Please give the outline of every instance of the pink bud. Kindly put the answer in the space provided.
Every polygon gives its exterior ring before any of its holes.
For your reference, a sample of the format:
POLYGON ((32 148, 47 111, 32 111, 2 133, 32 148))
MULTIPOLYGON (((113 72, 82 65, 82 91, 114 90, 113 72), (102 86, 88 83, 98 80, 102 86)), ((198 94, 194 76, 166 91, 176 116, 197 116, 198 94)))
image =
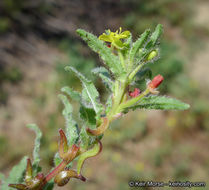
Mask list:
POLYGON ((133 97, 137 97, 140 93, 140 89, 136 88, 135 88, 133 92, 129 91, 129 96, 133 97))
POLYGON ((155 89, 156 88, 161 84, 164 79, 162 75, 158 74, 160 75, 155 76, 153 79, 148 85, 151 89, 155 89))

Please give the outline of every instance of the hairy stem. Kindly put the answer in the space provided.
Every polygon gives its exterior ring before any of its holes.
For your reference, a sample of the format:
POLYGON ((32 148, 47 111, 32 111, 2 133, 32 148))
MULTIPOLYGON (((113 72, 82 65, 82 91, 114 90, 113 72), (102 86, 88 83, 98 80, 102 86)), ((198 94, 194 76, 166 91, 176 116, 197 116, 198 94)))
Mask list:
POLYGON ((119 50, 118 49, 118 54, 122 65, 125 70, 126 68, 124 58, 124 57, 121 51, 119 50))
POLYGON ((123 95, 124 96, 127 85, 127 84, 122 82, 116 81, 115 83, 117 84, 117 88, 114 93, 113 104, 112 108, 108 115, 107 116, 110 122, 112 121, 118 107, 123 99, 123 95), (119 82, 119 87, 118 85, 119 82))
POLYGON ((55 169, 51 171, 45 178, 45 184, 44 185, 48 182, 54 177, 61 171, 64 170, 64 169, 67 165, 68 164, 64 161, 62 161, 58 166, 54 168, 55 169))

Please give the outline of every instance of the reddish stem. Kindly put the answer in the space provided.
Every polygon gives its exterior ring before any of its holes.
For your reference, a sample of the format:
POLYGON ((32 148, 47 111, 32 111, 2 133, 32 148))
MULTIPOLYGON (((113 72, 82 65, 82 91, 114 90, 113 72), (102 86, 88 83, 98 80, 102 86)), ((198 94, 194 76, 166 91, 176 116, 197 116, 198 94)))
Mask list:
POLYGON ((61 171, 64 170, 65 166, 66 168, 67 163, 64 161, 62 161, 59 165, 46 176, 43 184, 42 187, 54 177, 61 171))

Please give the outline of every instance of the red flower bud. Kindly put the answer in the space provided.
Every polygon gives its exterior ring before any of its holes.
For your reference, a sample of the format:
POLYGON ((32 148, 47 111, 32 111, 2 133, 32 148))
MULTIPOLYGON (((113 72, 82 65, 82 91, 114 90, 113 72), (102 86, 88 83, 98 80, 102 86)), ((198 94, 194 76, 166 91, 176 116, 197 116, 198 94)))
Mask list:
POLYGON ((154 89, 158 87, 162 82, 164 79, 162 75, 158 75, 154 77, 152 81, 148 84, 149 88, 154 89))
POLYGON ((129 96, 133 97, 137 97, 140 93, 140 89, 136 88, 135 88, 133 92, 129 91, 129 96))

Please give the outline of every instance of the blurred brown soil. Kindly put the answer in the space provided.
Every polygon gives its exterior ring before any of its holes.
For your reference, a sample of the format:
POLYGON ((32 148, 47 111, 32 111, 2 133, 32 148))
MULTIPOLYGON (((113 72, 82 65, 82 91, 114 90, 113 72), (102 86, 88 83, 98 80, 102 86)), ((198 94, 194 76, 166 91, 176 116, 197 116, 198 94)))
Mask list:
MULTIPOLYGON (((1 41, 1 43, 9 45, 7 47, 15 51, 15 55, 8 54, 4 51, 4 61, 17 65, 20 69, 24 77, 18 85, 4 84, 9 96, 6 106, 1 106, 0 109, 1 124, 0 125, 0 132, 2 136, 6 136, 8 138, 9 146, 13 148, 13 154, 9 153, 1 158, 1 163, 0 167, 3 172, 5 168, 7 172, 9 167, 13 164, 10 159, 14 160, 15 162, 19 160, 24 154, 31 155, 31 148, 33 144, 32 136, 34 139, 34 134, 30 130, 26 128, 26 125, 30 123, 37 123, 40 118, 36 118, 41 114, 39 110, 41 108, 37 108, 36 98, 44 93, 46 93, 44 89, 44 84, 54 79, 52 78, 54 74, 54 63, 59 59, 63 59, 63 54, 55 47, 40 39, 33 35, 30 35, 24 39, 14 36, 10 43, 1 41), (18 44, 22 44, 24 47, 22 50, 18 44), (12 156, 12 158, 5 158, 8 156, 12 156), (14 49, 17 44, 18 49, 14 49)), ((42 108, 42 113, 48 113, 52 112, 57 109, 53 99, 54 97, 56 100, 56 94, 49 96, 53 98, 52 99, 51 104, 49 100, 47 107, 42 108)))
MULTIPOLYGON (((209 39, 206 40, 204 46, 195 57, 192 64, 191 71, 191 76, 197 81, 198 85, 204 88, 209 89, 209 39)), ((194 22, 195 21, 196 24, 201 27, 202 26, 206 27, 209 31, 209 2, 207 1, 203 1, 202 3, 198 4, 197 9, 196 8, 197 12, 194 22)))

